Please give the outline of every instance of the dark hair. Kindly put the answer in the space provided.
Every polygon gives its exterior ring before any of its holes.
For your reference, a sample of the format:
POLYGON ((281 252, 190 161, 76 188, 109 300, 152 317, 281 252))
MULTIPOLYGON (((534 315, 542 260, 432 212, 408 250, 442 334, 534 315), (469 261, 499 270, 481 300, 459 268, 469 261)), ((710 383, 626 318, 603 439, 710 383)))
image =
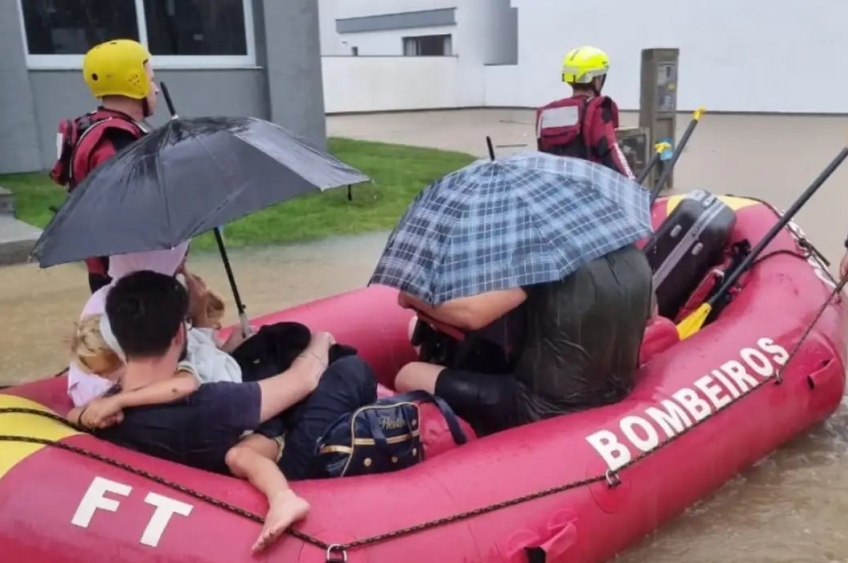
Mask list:
POLYGON ((167 352, 185 319, 188 311, 188 293, 176 278, 147 270, 132 273, 118 280, 107 295, 105 309, 114 336, 129 360, 135 357, 154 357, 163 355, 167 352))
POLYGON ((594 87, 592 83, 586 84, 578 83, 570 84, 570 85, 574 91, 583 92, 590 92, 594 93, 594 87))
POLYGON ((604 75, 601 77, 595 77, 600 79, 600 83, 597 92, 594 85, 595 79, 594 79, 589 83, 575 83, 570 85, 575 92, 590 92, 599 95, 600 90, 602 90, 605 84, 608 75, 604 75))

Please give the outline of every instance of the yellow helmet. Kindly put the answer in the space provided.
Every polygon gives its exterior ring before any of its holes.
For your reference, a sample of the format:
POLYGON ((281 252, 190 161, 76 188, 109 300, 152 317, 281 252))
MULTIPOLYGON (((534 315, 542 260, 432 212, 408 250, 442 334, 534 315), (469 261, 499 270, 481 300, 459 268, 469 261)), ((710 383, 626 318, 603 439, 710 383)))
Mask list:
POLYGON ((146 98, 150 91, 150 84, 145 71, 144 65, 150 58, 150 53, 144 46, 133 40, 120 39, 104 42, 90 49, 84 57, 83 66, 84 79, 94 97, 101 98, 108 96, 118 95, 140 100, 146 98))
POLYGON ((594 78, 603 76, 607 74, 609 67, 609 58, 607 54, 600 49, 590 46, 582 46, 572 50, 564 57, 562 68, 562 81, 571 84, 590 84, 594 78))

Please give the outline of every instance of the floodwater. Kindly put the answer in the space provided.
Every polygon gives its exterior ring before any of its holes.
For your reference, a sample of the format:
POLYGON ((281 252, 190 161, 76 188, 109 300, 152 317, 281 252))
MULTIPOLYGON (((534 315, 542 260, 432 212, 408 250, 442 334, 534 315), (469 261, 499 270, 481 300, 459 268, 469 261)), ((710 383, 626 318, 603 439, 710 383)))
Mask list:
MULTIPOLYGON (((0 268, 0 318, 8 329, 0 350, 0 385, 7 385, 38 378, 58 372, 66 365, 69 335, 90 293, 84 266, 73 264, 43 270, 32 264, 0 268)), ((367 282, 384 246, 388 233, 378 233, 358 237, 332 238, 307 244, 256 249, 232 250, 228 252, 240 293, 250 316, 255 317, 308 301, 364 286, 367 282)), ((204 278, 210 287, 216 290, 227 303, 226 324, 238 322, 235 307, 220 256, 216 251, 193 252, 189 260, 189 268, 204 278)))
POLYGON ((696 563, 848 563, 848 409, 844 399, 843 405, 831 419, 805 435, 799 437, 727 484, 713 497, 694 506, 683 515, 616 560, 627 563, 696 563))
MULTIPOLYGON (((617 559, 627 563, 749 563, 848 562, 848 405, 844 405, 830 420, 795 440, 617 559)), ((744 116, 706 114, 679 163, 675 181, 677 189, 696 188, 764 198, 786 208, 844 144, 848 117, 744 116)), ((30 265, 0 268, 0 316, 7 330, 0 345, 0 385, 53 374, 66 364, 67 336, 88 294, 84 271, 80 266, 62 266, 43 271, 30 265)), ((302 245, 231 252, 231 259, 249 315, 253 316, 365 285, 382 248, 386 232, 302 245)), ((524 110, 466 111, 335 117, 328 119, 329 134, 458 150, 485 156, 485 135, 491 135, 500 153, 519 149, 532 135, 532 114, 524 110)), ((801 213, 797 221, 830 260, 838 264, 848 223, 844 186, 848 184, 848 165, 844 166, 801 213)), ((193 253, 189 265, 229 300, 226 276, 216 253, 193 253)), ((633 114, 623 114, 623 127, 637 123, 633 114)), ((689 116, 678 117, 679 137, 689 116)), ((229 321, 235 322, 232 301, 228 301, 229 321)))

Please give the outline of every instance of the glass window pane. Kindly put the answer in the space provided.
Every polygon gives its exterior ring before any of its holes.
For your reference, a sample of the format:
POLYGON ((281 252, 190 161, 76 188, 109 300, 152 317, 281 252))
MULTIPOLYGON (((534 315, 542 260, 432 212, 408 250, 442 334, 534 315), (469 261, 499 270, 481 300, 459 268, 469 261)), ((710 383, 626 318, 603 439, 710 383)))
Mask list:
POLYGON ((403 38, 404 52, 404 56, 450 56, 452 48, 451 43, 451 34, 443 35, 421 36, 403 38))
POLYGON ((243 0, 143 0, 144 5, 149 47, 152 55, 247 55, 243 0))
POLYGON ((23 12, 28 52, 34 55, 73 55, 86 53, 92 46, 108 40, 124 38, 138 40, 139 38, 134 0, 21 0, 23 12))

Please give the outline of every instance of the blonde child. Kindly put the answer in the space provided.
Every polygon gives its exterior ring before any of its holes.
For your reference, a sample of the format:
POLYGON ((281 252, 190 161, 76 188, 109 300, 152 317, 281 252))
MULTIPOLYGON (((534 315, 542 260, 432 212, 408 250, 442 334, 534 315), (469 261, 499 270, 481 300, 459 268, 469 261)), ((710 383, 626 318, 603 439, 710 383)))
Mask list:
MULTIPOLYGON (((69 414, 71 421, 89 428, 102 428, 115 424, 123 409, 161 403, 182 398, 196 391, 201 383, 212 381, 241 381, 241 371, 237 363, 227 352, 221 351, 212 331, 220 328, 225 311, 225 305, 221 297, 209 289, 199 276, 186 272, 185 276, 190 298, 189 313, 193 327, 187 342, 186 359, 179 364, 178 369, 171 381, 137 390, 125 390, 119 393, 101 397, 74 409, 69 414)), ((103 313, 85 316, 77 325, 71 340, 71 359, 83 373, 100 376, 116 384, 120 381, 124 365, 123 356, 109 326, 108 319, 103 313)))
MULTIPOLYGON (((200 380, 194 366, 189 362, 181 362, 173 378, 166 382, 134 390, 128 390, 94 399, 85 405, 71 409, 67 416, 69 421, 79 426, 92 429, 104 428, 120 422, 122 417, 122 411, 127 408, 156 404, 182 398, 196 391, 200 384, 200 380)), ((83 373, 99 375, 118 385, 123 371, 124 363, 119 352, 108 344, 109 336, 104 337, 104 332, 109 334, 105 315, 97 314, 84 317, 77 325, 71 340, 71 357, 83 373)))
MULTIPOLYGON (((252 549, 256 552, 263 550, 292 524, 304 518, 309 512, 310 504, 291 490, 277 463, 282 455, 283 439, 271 439, 260 434, 250 434, 226 453, 225 463, 232 474, 249 482, 265 494, 269 503, 269 510, 262 530, 252 549)), ((124 409, 164 403, 181 399, 195 392, 204 380, 217 380, 200 371, 188 354, 187 361, 181 361, 173 378, 136 389, 124 390, 95 399, 83 406, 73 408, 67 415, 68 420, 80 426, 92 429, 101 429, 121 423, 124 409)), ((72 338, 72 360, 86 373, 107 374, 107 378, 118 384, 124 365, 120 348, 112 333, 106 316, 98 314, 85 317, 79 322, 72 338)), ((211 326, 219 328, 224 312, 223 301, 204 286, 198 277, 188 283, 193 297, 189 315, 205 328, 211 326)), ((210 341, 205 346, 225 355, 210 341)), ((215 365, 202 361, 200 367, 215 365)), ((327 366, 324 358, 321 370, 327 366)))

